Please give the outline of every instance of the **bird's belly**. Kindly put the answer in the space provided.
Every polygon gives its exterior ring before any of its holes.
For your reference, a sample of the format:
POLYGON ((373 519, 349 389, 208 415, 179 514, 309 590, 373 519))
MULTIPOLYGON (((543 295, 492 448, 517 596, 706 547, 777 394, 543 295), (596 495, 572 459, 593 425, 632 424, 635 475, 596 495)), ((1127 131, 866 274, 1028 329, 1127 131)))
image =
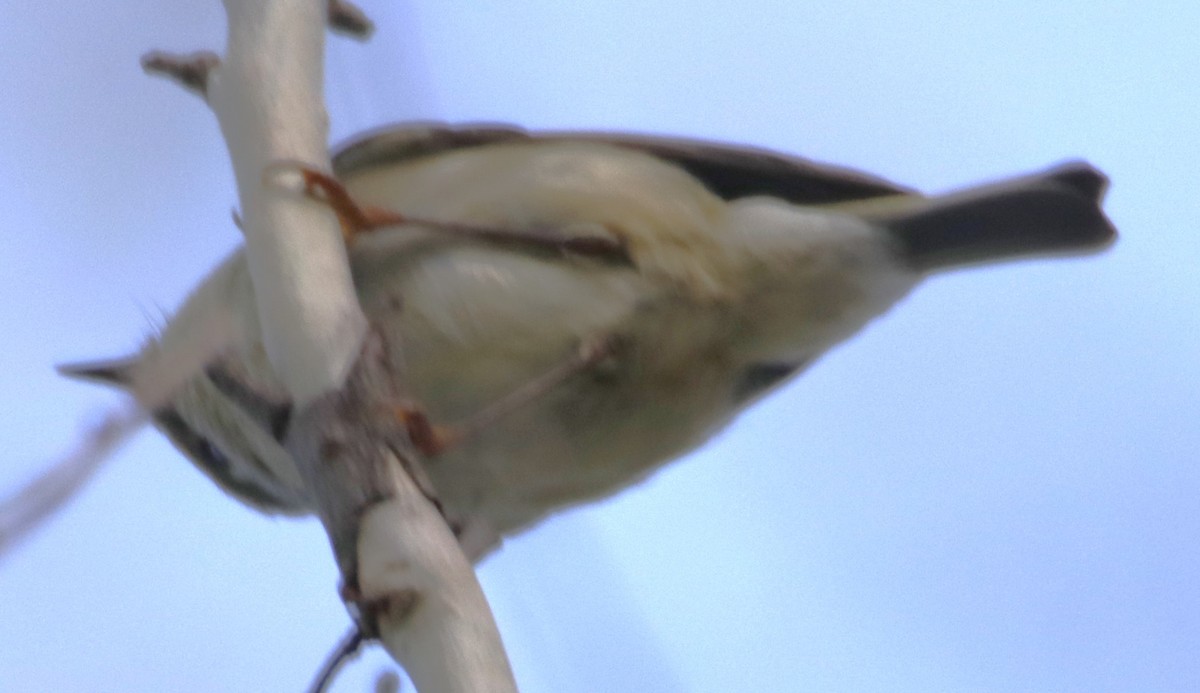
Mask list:
POLYGON ((477 435, 428 460, 427 466, 442 503, 455 515, 482 518, 501 535, 519 530, 559 507, 606 495, 645 477, 652 469, 701 443, 733 414, 733 368, 727 353, 729 320, 711 305, 700 306, 654 286, 633 270, 534 258, 470 245, 417 258, 406 256, 404 267, 383 268, 362 286, 369 315, 391 317, 376 321, 390 331, 409 391, 437 425, 462 422, 574 357, 582 343, 595 338, 618 338, 614 356, 570 376, 482 429, 477 435), (392 291, 401 297, 402 306, 388 298, 392 291))
POLYGON ((732 416, 727 375, 719 363, 695 367, 688 384, 629 367, 616 374, 582 373, 532 403, 488 427, 479 436, 428 461, 429 472, 446 507, 462 515, 481 517, 501 535, 515 532, 559 508, 608 495, 645 478, 657 468, 702 443, 732 416))

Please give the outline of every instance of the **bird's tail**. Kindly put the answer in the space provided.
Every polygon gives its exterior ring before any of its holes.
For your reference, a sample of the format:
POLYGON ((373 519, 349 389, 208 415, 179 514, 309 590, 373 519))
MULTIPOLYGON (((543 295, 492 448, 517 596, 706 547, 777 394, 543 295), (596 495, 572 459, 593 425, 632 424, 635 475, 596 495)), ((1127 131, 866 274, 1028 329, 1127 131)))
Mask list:
POLYGON ((1086 163, 1076 162, 1062 165, 1043 172, 938 196, 893 198, 862 210, 862 215, 886 226, 900 243, 903 253, 917 270, 929 271, 1036 255, 1079 254, 1097 251, 1111 245, 1117 232, 1100 207, 1109 182, 1103 174, 1086 163))

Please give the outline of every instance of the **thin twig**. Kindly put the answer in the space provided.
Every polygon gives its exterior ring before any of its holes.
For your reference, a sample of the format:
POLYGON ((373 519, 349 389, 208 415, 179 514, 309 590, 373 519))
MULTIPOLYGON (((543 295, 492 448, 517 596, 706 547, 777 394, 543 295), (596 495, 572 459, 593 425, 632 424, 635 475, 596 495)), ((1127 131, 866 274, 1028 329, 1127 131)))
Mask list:
POLYGON ((111 412, 96 426, 88 432, 78 448, 11 497, 0 502, 0 559, 77 494, 83 486, 111 456, 113 452, 148 420, 146 412, 134 405, 124 410, 111 412))
POLYGON ((357 626, 353 626, 349 632, 343 637, 331 652, 323 664, 309 689, 309 693, 325 693, 342 668, 346 664, 358 654, 366 642, 361 631, 357 626))
POLYGON ((160 51, 151 51, 141 57, 141 65, 146 73, 165 77, 178 83, 188 90, 196 93, 203 97, 207 97, 208 82, 211 71, 221 63, 218 55, 210 51, 200 51, 189 54, 176 54, 160 51))

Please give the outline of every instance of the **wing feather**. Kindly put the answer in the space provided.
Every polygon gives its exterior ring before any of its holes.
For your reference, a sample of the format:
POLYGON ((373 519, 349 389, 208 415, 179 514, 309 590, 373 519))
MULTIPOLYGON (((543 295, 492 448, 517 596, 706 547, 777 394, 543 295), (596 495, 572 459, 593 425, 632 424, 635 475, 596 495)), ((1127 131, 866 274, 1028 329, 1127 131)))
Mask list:
POLYGON ((492 124, 471 124, 456 126, 434 123, 413 123, 389 126, 372 131, 336 148, 333 161, 336 174, 345 177, 383 163, 412 160, 445 152, 502 143, 574 141, 594 142, 645 152, 671 162, 687 171, 717 195, 727 200, 759 195, 774 196, 800 205, 823 205, 888 196, 914 194, 913 190, 872 175, 753 147, 728 145, 693 139, 598 132, 531 132, 512 126, 492 124))

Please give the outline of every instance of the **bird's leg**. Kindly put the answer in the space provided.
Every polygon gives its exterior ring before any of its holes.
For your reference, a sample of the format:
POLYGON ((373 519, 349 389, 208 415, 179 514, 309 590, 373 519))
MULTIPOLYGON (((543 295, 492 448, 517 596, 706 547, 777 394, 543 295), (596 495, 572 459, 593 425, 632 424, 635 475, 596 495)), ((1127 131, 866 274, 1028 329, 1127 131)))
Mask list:
POLYGON ((340 182, 332 176, 310 168, 294 165, 303 182, 303 191, 306 196, 329 205, 337 215, 347 244, 352 244, 358 235, 371 232, 385 227, 404 225, 417 225, 434 231, 462 237, 509 245, 523 246, 563 254, 579 255, 605 261, 629 263, 629 256, 622 242, 615 235, 566 235, 554 229, 522 229, 487 226, 421 218, 378 207, 359 205, 340 182))
POLYGON ((406 428, 413 442, 423 454, 432 457, 479 434, 504 417, 544 396, 570 378, 599 364, 616 353, 619 341, 614 337, 609 336, 585 341, 575 353, 546 372, 521 386, 463 421, 447 426, 435 425, 419 407, 407 404, 395 408, 396 417, 406 428))

